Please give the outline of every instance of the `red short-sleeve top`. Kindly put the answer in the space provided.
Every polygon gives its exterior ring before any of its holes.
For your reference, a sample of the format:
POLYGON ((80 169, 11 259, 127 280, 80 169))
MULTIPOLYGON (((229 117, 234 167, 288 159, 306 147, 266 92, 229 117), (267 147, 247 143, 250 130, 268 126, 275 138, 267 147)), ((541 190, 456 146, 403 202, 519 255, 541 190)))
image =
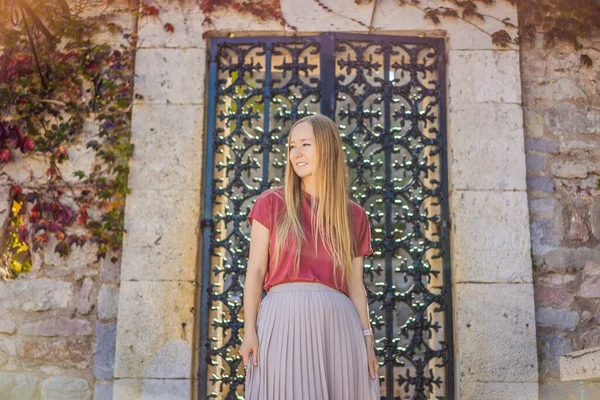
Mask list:
MULTIPOLYGON (((310 218, 312 195, 302 190, 302 222, 305 232, 305 239, 301 252, 298 276, 294 276, 294 263, 295 249, 287 247, 283 249, 277 266, 273 266, 277 222, 276 217, 283 214, 285 207, 283 187, 266 190, 259 196, 247 217, 248 222, 252 225, 254 219, 269 229, 269 260, 263 287, 268 292, 271 287, 281 283, 300 281, 309 282, 319 282, 340 290, 348 295, 347 283, 343 282, 340 287, 336 286, 333 270, 333 262, 322 241, 318 241, 316 252, 310 218)), ((372 254, 370 226, 367 214, 363 207, 348 198, 348 205, 350 212, 350 222, 352 229, 354 250, 357 257, 372 254)))

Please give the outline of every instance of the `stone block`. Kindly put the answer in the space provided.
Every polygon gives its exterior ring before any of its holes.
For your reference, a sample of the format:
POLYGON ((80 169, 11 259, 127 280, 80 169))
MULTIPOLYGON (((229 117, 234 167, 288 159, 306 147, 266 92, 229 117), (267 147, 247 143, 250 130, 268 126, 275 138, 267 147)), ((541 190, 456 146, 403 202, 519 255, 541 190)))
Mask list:
POLYGON ((578 81, 567 77, 563 77, 556 79, 550 79, 534 80, 527 85, 529 89, 526 93, 526 96, 529 102, 544 102, 557 103, 566 100, 576 100, 585 99, 586 95, 578 81))
POLYGON ((560 373, 562 381, 593 381, 600 382, 600 347, 595 347, 565 354, 560 357, 560 373))
POLYGON ((580 58, 577 54, 571 53, 566 53, 554 52, 547 58, 547 64, 550 71, 557 72, 564 72, 579 73, 580 64, 580 58))
POLYGON ((120 399, 143 400, 162 400, 185 399, 192 398, 192 381, 187 379, 179 379, 175 380, 167 379, 120 379, 115 381, 114 386, 114 399, 120 399))
POLYGON ((132 141, 135 147, 133 156, 129 163, 130 173, 128 185, 129 189, 158 189, 162 190, 185 189, 199 189, 201 180, 203 155, 203 119, 204 107, 199 105, 176 105, 138 104, 133 108, 132 123, 132 141), (161 115, 161 118, 155 118, 156 115, 161 115))
POLYGON ((42 185, 47 184, 49 177, 46 172, 50 165, 50 159, 44 155, 33 153, 29 153, 25 155, 21 155, 20 152, 11 152, 11 162, 4 164, 2 172, 11 178, 15 184, 23 185, 28 183, 31 184, 42 185))
POLYGON ((68 273, 73 272, 80 279, 87 273, 83 271, 88 266, 93 266, 94 270, 97 268, 96 257, 98 245, 88 240, 84 245, 80 247, 76 245, 72 246, 69 256, 66 260, 53 250, 57 240, 52 236, 44 251, 44 262, 60 271, 64 271, 68 273))
POLYGON ((538 354, 541 362, 539 370, 541 381, 546 381, 552 379, 559 379, 560 374, 559 363, 559 357, 568 352, 572 351, 573 347, 571 341, 560 335, 554 334, 541 334, 538 338, 538 354))
POLYGON ((552 328, 562 331, 574 331, 579 321, 579 314, 567 308, 563 309, 558 309, 550 307, 540 307, 536 309, 536 321, 538 326, 552 328))
MULTIPOLYGON (((311 32, 328 31, 367 31, 373 9, 372 5, 340 2, 330 2, 327 6, 331 8, 334 12, 329 12, 321 7, 317 3, 301 2, 290 0, 282 0, 281 3, 282 12, 288 24, 296 26, 299 31, 311 32), (343 16, 351 17, 362 22, 361 24, 343 16)), ((408 15, 402 15, 400 10, 405 10, 407 14, 411 15, 414 11, 408 9, 408 7, 400 8, 397 4, 393 4, 396 8, 390 7, 389 11, 393 13, 396 17, 408 21, 408 15)), ((378 22, 378 27, 386 26, 389 16, 386 16, 383 10, 376 10, 380 12, 375 18, 378 22)), ((385 4, 381 3, 382 8, 386 8, 385 4)), ((394 29, 399 29, 397 24, 394 29)), ((228 21, 227 25, 231 25, 228 21)))
POLYGON ((43 381, 41 389, 41 400, 91 400, 91 391, 87 380, 79 378, 67 376, 54 376, 43 381))
POLYGON ((600 262, 588 261, 585 263, 584 270, 585 274, 591 276, 600 275, 600 262))
POLYGON ((96 302, 96 287, 94 286, 94 282, 90 277, 85 277, 81 287, 77 304, 77 311, 83 315, 87 315, 92 309, 96 302))
POLYGON ((542 256, 558 248, 564 236, 564 227, 560 215, 549 218, 536 218, 530 222, 530 230, 532 249, 535 256, 542 256))
POLYGON ((117 318, 118 312, 118 308, 119 288, 117 285, 105 284, 101 286, 98 299, 98 318, 104 319, 117 318))
POLYGON ((531 150, 544 153, 559 153, 559 145, 557 142, 545 139, 526 139, 525 144, 525 149, 531 151, 531 150))
POLYGON ((65 317, 60 317, 56 318, 49 318, 38 322, 26 324, 21 328, 20 333, 25 335, 34 336, 43 336, 47 337, 58 336, 87 336, 92 334, 92 330, 89 321, 81 319, 73 319, 65 317))
MULTIPOLYGON (((592 323, 592 330, 582 333, 576 341, 577 347, 579 349, 585 349, 592 348, 600 346, 600 329, 594 329, 594 325, 592 323)), ((590 321, 592 316, 589 311, 586 310, 581 313, 581 319, 583 325, 590 321)), ((597 307, 594 308, 597 310, 597 307)))
POLYGON ((93 400, 113 400, 113 382, 96 382, 93 396, 93 400))
POLYGON ((582 392, 582 398, 586 400, 600 400, 600 382, 589 382, 585 381, 587 382, 581 382, 582 392))
POLYGON ((565 138, 561 138, 563 139, 560 144, 560 153, 570 153, 591 152, 597 149, 598 145, 592 137, 590 140, 569 140, 565 138))
POLYGON ((38 378, 34 376, 18 373, 0 372, 0 394, 2 399, 7 400, 28 400, 33 399, 38 385, 38 378))
MULTIPOLYGON (((524 124, 525 128, 526 136, 530 138, 538 138, 544 135, 544 119, 540 114, 524 109, 524 124)), ((526 97, 526 93, 521 95, 526 97)), ((527 139, 530 140, 535 140, 533 139, 527 139)), ((526 148, 527 150, 527 143, 526 148)))
POLYGON ((526 169, 523 132, 523 123, 521 106, 514 104, 465 104, 454 102, 450 109, 448 146, 449 152, 450 188, 454 190, 460 189, 469 190, 526 190, 526 169))
POLYGON ((527 172, 538 172, 536 173, 543 172, 546 168, 546 163, 547 157, 543 155, 531 153, 526 153, 526 164, 527 172))
MULTIPOLYGON (((521 103, 521 83, 518 51, 470 50, 450 50, 448 63, 449 97, 452 104, 491 103, 521 103)), ((523 123, 522 113, 518 113, 523 123)))
POLYGON ((0 333, 10 335, 14 334, 16 331, 16 324, 14 321, 8 320, 3 316, 2 318, 3 318, 0 322, 0 333))
POLYGON ((563 382, 561 383, 551 382, 540 384, 539 399, 542 400, 598 400, 592 398, 582 397, 582 386, 580 382, 563 382))
MULTIPOLYGON (((552 82, 551 89, 552 87, 552 101, 555 102, 568 99, 573 100, 582 100, 587 98, 586 94, 582 88, 580 87, 580 83, 575 79, 567 77, 561 77, 552 82)), ((548 97, 544 99, 549 100, 548 97)))
POLYGON ((580 106, 570 103, 560 103, 549 109, 546 115, 546 121, 547 131, 555 135, 576 134, 592 134, 600 132, 600 108, 595 108, 591 106, 580 106))
POLYGON ((588 278, 581 284, 580 291, 580 296, 584 298, 591 298, 596 299, 600 298, 600 275, 595 277, 588 278))
POLYGON ((201 11, 197 2, 189 1, 180 1, 158 0, 151 3, 159 9, 159 15, 148 16, 143 14, 140 18, 138 33, 138 48, 184 48, 191 47, 206 48, 206 40, 202 36, 205 30, 203 28, 208 26, 203 23, 205 16, 201 11), (164 28, 167 23, 171 24, 174 28, 173 32, 169 32, 164 28))
POLYGON ((536 176, 528 175, 526 178, 527 191, 532 192, 537 192, 554 193, 554 182, 552 176, 536 176))
POLYGON ((533 199, 528 197, 529 205, 529 209, 530 217, 535 218, 546 218, 550 217, 559 216, 562 211, 562 205, 556 199, 550 198, 543 198, 533 199))
POLYGON ((538 400, 538 384, 533 382, 462 382, 460 386, 460 398, 467 400, 516 400, 538 400))
POLYGON ((41 364, 49 364, 55 366, 59 365, 64 366, 74 366, 78 368, 85 368, 89 365, 89 361, 91 357, 91 345, 85 340, 79 339, 62 340, 45 341, 31 340, 24 340, 19 342, 16 349, 18 358, 26 364, 36 365, 41 364))
POLYGON ((524 45, 520 50, 522 69, 522 73, 524 80, 530 81, 533 78, 541 78, 545 76, 548 64, 546 60, 546 53, 543 51, 532 49, 526 49, 524 45))
POLYGON ((96 326, 96 337, 94 357, 94 375, 96 379, 113 379, 114 374, 116 339, 116 323, 105 324, 97 323, 96 326))
POLYGON ((538 383, 538 364, 536 346, 536 333, 533 298, 533 286, 529 284, 481 284, 463 283, 455 285, 454 301, 455 319, 455 347, 461 358, 458 374, 462 385, 467 382, 501 382, 512 383, 521 382, 538 383))
POLYGON ((554 306, 564 308, 572 306, 575 295, 573 292, 564 287, 558 287, 542 285, 536 285, 535 290, 535 301, 537 306, 554 306))
POLYGON ((121 285, 121 291, 119 301, 119 317, 117 321, 117 339, 115 377, 120 378, 192 378, 192 352, 194 313, 194 298, 195 286, 193 282, 170 281, 153 282, 149 281, 138 282, 124 281, 121 285))
POLYGON ((453 279, 453 283, 468 282, 532 282, 530 249, 530 240, 527 198, 525 192, 504 192, 454 191, 450 198, 450 214, 452 219, 453 279))
POLYGON ((575 178, 586 178, 588 174, 588 168, 586 164, 581 162, 571 161, 561 161, 560 163, 556 163, 551 166, 552 173, 555 177, 572 179, 575 178))
POLYGON ((0 308, 27 311, 44 311, 56 308, 65 308, 71 305, 73 300, 73 287, 72 283, 55 280, 44 279, 28 280, 19 280, 0 281, 0 308))
POLYGON ((125 216, 125 226, 128 232, 124 238, 124 247, 122 255, 121 280, 171 280, 194 281, 197 267, 196 263, 198 240, 198 233, 200 205, 200 192, 196 190, 183 191, 133 190, 127 197, 125 216))
POLYGON ((595 262, 600 259, 600 250, 586 247, 572 248, 561 247, 548 253, 543 256, 543 270, 546 271, 558 272, 579 271, 585 268, 586 264, 591 261, 595 262))
POLYGON ((577 241, 583 243, 587 242, 589 239, 589 233, 584 216, 583 210, 573 209, 571 214, 569 232, 568 230, 567 238, 572 241, 577 241))
POLYGON ((102 261, 101 267, 100 278, 102 282, 117 282, 120 280, 121 258, 121 253, 116 254, 111 252, 108 252, 106 257, 102 261), (114 262, 112 259, 113 256, 117 258, 114 262))
POLYGON ((539 276, 537 278, 538 281, 545 284, 557 286, 562 286, 566 285, 570 282, 574 281, 577 275, 571 274, 563 274, 559 273, 557 274, 551 274, 539 276))
POLYGON ((136 51, 135 95, 144 97, 135 103, 154 103, 203 104, 205 94, 204 85, 206 66, 206 50, 194 48, 176 49, 162 48, 158 49, 140 49, 136 51))

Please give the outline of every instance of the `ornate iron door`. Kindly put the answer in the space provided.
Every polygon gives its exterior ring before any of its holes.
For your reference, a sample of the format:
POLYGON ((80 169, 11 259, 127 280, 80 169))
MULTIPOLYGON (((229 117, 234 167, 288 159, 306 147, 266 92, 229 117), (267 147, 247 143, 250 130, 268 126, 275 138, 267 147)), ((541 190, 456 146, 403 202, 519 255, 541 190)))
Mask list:
POLYGON ((250 229, 246 219, 254 198, 269 187, 281 185, 284 173, 287 134, 293 122, 309 113, 320 112, 334 119, 340 128, 351 174, 351 190, 355 200, 364 207, 370 216, 374 254, 366 258, 364 272, 376 342, 376 352, 381 365, 380 380, 385 399, 453 399, 453 364, 446 160, 444 39, 331 33, 316 36, 290 37, 218 38, 211 43, 204 204, 201 303, 201 329, 199 398, 240 399, 244 392, 244 367, 238 352, 243 334, 242 296, 250 229))

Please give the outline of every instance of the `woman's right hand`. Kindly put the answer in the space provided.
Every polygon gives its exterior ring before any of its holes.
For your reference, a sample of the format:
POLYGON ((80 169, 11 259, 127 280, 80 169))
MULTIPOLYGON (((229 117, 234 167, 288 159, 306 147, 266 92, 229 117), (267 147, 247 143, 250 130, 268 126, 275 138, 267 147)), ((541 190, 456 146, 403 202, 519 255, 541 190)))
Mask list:
POLYGON ((255 367, 259 366, 258 365, 258 334, 254 331, 252 332, 246 332, 244 335, 243 341, 239 352, 243 359, 244 367, 247 367, 251 355, 255 367))

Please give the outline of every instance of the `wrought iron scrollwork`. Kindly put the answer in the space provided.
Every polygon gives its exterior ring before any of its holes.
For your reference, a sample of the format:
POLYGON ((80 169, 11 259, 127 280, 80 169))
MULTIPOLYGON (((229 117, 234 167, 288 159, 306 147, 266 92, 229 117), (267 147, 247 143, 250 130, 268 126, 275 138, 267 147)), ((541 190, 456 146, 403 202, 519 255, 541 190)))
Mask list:
POLYGON ((246 218, 254 198, 267 188, 280 185, 284 174, 286 137, 293 122, 309 113, 320 112, 335 120, 341 132, 351 175, 351 190, 354 198, 370 215, 374 253, 366 259, 364 273, 381 374, 382 393, 389 399, 452 398, 453 388, 450 276, 445 144, 445 86, 443 39, 325 33, 317 36, 296 37, 226 38, 213 39, 211 46, 205 205, 204 228, 201 341, 199 398, 238 398, 243 394, 244 370, 238 353, 243 331, 243 281, 248 253, 248 226, 246 218))

